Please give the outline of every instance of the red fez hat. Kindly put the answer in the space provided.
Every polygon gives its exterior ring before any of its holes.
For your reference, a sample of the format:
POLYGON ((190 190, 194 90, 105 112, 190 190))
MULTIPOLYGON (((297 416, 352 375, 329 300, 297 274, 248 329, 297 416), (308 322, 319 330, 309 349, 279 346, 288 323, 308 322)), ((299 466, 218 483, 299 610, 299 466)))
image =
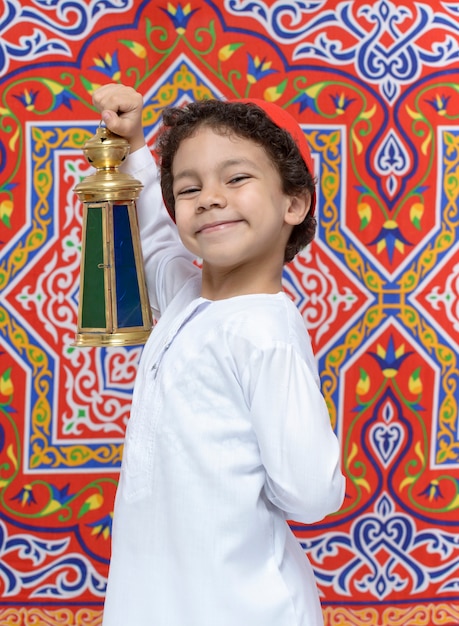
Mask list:
MULTIPOLYGON (((298 123, 292 115, 284 109, 273 103, 258 99, 250 99, 235 100, 232 102, 252 103, 259 106, 271 120, 275 124, 286 131, 291 135, 297 146, 309 172, 314 176, 314 164, 306 137, 298 123)), ((314 215, 316 204, 316 193, 314 189, 311 199, 310 214, 314 215)))

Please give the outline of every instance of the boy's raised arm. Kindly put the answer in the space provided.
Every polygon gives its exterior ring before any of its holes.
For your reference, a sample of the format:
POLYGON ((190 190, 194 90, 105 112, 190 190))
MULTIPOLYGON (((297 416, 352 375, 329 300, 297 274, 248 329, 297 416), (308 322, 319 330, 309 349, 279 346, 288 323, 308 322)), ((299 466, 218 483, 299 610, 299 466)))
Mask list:
POLYGON ((193 264, 193 257, 184 247, 179 238, 175 225, 169 216, 162 200, 158 170, 154 159, 145 141, 142 123, 143 96, 131 87, 117 84, 107 84, 97 89, 92 96, 94 104, 101 114, 102 119, 109 130, 127 139, 130 144, 130 154, 123 169, 142 182, 144 186, 137 203, 137 209, 145 270, 150 301, 155 317, 159 318, 163 310, 185 282, 196 273, 197 269, 193 264))

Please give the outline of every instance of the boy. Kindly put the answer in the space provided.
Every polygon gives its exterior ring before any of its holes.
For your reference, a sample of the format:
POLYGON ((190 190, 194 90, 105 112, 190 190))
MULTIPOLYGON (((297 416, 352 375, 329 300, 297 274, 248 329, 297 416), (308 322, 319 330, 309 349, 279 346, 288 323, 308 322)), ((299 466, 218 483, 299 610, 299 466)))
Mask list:
POLYGON ((266 103, 207 101, 165 111, 157 147, 161 165, 161 195, 153 159, 144 142, 141 121, 142 97, 127 86, 106 85, 94 93, 94 101, 109 129, 130 139, 132 153, 126 167, 146 184, 137 206, 151 303, 158 321, 144 349, 136 380, 115 507, 111 563, 103 626, 318 626, 324 623, 311 566, 287 524, 288 518, 310 524, 337 510, 343 500, 344 481, 339 468, 339 445, 330 425, 308 336, 300 313, 282 290, 282 265, 313 237, 315 221, 312 215, 315 196, 311 157, 301 129, 287 113, 266 103), (202 259, 202 271, 193 261, 202 259))

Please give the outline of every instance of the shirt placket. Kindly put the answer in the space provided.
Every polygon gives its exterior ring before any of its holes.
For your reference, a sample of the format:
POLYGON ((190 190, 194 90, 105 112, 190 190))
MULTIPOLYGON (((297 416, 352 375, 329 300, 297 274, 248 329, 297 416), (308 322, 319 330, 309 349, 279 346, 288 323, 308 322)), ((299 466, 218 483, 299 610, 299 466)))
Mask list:
POLYGON ((165 337, 160 348, 156 353, 153 363, 149 367, 154 380, 156 378, 162 361, 165 354, 185 324, 201 310, 207 307, 209 301, 202 299, 200 299, 193 302, 184 310, 183 314, 171 328, 165 337))

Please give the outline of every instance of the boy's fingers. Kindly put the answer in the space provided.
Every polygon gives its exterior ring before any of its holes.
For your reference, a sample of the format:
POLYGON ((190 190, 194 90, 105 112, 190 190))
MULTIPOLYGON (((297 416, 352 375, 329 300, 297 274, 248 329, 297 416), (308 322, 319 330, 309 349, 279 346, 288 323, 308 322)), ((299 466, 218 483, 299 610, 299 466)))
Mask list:
POLYGON ((134 121, 131 117, 120 111, 118 113, 110 109, 106 109, 102 111, 101 117, 108 129, 117 134, 125 136, 129 136, 133 132, 134 128, 134 121))
POLYGON ((136 149, 140 147, 144 144, 142 121, 143 99, 142 95, 130 87, 112 84, 108 84, 97 89, 93 94, 93 103, 100 113, 103 121, 108 129, 112 132, 129 140, 131 144, 131 149, 136 149))
POLYGON ((107 110, 111 110, 118 114, 125 114, 134 113, 143 108, 143 99, 140 93, 136 92, 133 88, 117 85, 110 84, 101 87, 96 90, 93 95, 93 103, 100 111, 107 110))
POLYGON ((117 134, 121 134, 121 131, 123 126, 122 121, 117 113, 111 110, 104 110, 101 115, 103 121, 109 130, 117 134))

